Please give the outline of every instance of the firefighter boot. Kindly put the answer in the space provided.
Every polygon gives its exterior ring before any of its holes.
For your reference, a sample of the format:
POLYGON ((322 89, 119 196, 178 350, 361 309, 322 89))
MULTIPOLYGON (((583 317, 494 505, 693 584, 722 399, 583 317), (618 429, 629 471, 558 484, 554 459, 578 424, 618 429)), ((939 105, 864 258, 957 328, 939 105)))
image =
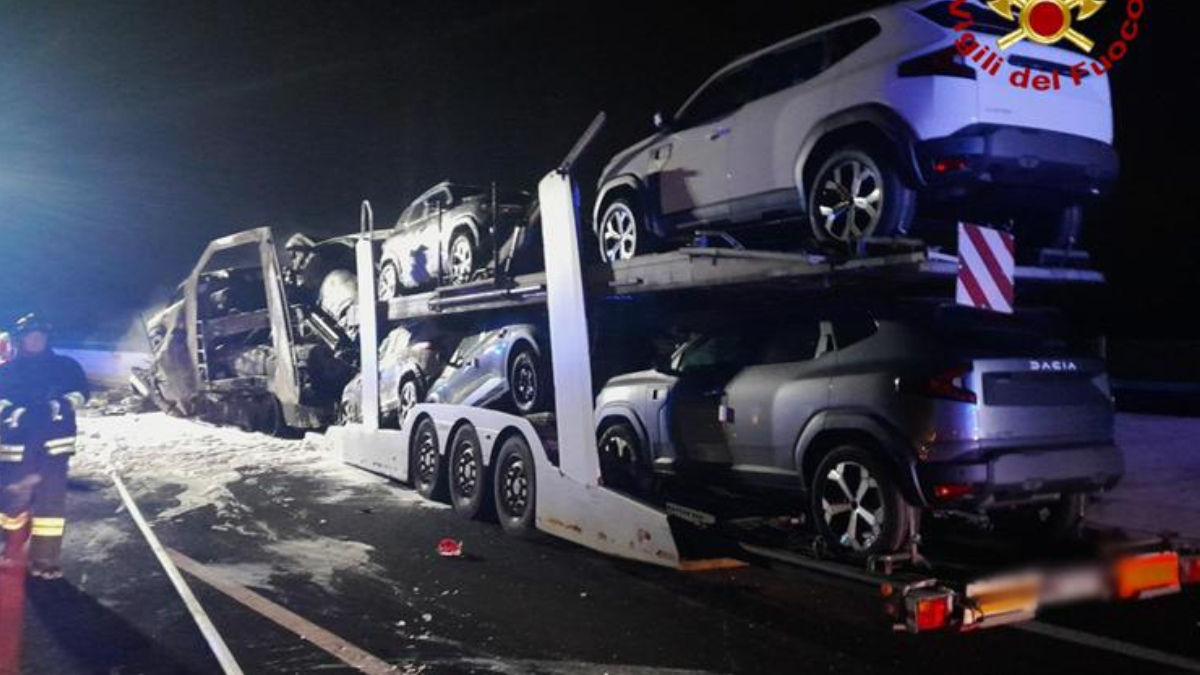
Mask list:
POLYGON ((30 576, 38 579, 49 580, 62 579, 61 562, 62 539, 65 522, 63 518, 49 518, 35 517, 32 522, 32 534, 29 547, 29 564, 30 576))

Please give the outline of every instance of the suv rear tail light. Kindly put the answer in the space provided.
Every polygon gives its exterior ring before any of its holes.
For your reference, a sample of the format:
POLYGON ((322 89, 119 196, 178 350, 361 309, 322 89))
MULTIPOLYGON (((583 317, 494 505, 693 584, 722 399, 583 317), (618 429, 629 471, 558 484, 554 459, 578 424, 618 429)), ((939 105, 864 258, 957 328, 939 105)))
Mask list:
POLYGON ((902 377, 897 380, 897 390, 902 393, 906 393, 973 404, 978 404, 978 398, 976 393, 965 386, 964 378, 971 370, 970 365, 959 365, 927 378, 913 377, 902 377))
POLYGON ((973 80, 977 79, 976 70, 959 51, 956 45, 952 45, 946 48, 920 56, 900 64, 898 73, 901 78, 930 77, 941 76, 973 80))

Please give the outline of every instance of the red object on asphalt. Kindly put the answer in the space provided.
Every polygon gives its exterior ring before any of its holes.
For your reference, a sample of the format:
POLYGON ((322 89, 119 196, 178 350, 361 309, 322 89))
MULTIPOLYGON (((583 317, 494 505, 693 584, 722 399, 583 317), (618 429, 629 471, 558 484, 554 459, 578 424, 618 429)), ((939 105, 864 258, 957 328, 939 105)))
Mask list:
POLYGON ((463 552, 463 545, 461 541, 445 538, 440 541, 437 546, 437 551, 440 556, 445 557, 461 557, 463 552))

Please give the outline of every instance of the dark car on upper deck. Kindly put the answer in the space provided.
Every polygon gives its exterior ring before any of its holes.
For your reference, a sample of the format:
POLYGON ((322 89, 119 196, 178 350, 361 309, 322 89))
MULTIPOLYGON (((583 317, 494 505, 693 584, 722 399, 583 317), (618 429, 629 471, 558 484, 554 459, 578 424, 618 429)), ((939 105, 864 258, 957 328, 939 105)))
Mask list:
POLYGON ((489 268, 497 242, 503 247, 530 224, 533 200, 528 193, 498 190, 446 181, 434 186, 415 200, 405 209, 383 247, 379 270, 378 295, 381 300, 388 300, 408 291, 427 289, 445 284, 458 285, 472 281, 489 268))

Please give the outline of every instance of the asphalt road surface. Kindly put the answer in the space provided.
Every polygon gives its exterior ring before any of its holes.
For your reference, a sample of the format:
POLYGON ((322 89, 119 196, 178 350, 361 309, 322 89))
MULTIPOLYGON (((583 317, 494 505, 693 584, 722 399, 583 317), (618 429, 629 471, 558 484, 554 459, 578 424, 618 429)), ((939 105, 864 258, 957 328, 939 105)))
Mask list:
MULTIPOLYGON (((319 443, 276 440, 154 415, 87 419, 70 498, 65 582, 28 582, 23 615, 5 617, 0 632, 23 634, 21 674, 221 673, 219 666, 121 503, 106 471, 114 466, 127 481, 163 544, 195 563, 206 580, 187 578, 245 673, 632 673, 923 673, 1119 673, 1200 672, 1200 597, 1194 592, 1138 604, 1087 606, 1048 613, 1032 626, 956 634, 907 635, 890 633, 876 599, 780 570, 761 568, 683 573, 612 559, 551 539, 529 542, 506 539, 496 525, 464 521, 444 507, 423 502, 404 487, 337 464, 319 443), (464 542, 463 558, 442 558, 435 548, 445 536, 464 542)), ((0 576, 0 593, 11 593, 20 581, 0 576)))

